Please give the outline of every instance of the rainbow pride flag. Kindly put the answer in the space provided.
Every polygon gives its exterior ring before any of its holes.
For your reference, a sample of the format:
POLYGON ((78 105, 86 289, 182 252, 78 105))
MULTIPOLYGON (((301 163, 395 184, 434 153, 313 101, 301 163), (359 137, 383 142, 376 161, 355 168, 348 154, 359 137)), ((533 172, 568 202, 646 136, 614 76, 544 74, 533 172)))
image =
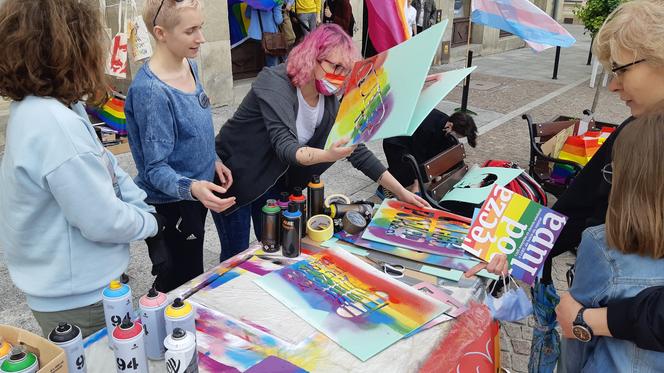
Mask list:
POLYGON ((481 24, 507 31, 524 39, 531 48, 538 52, 552 46, 570 47, 576 40, 570 33, 557 22, 534 4, 527 0, 472 0, 472 8, 471 19, 473 23, 481 24))
POLYGON ((391 48, 409 39, 410 35, 405 15, 405 4, 406 0, 366 0, 368 16, 368 33, 375 50, 379 53, 391 48))
POLYGON ((100 107, 87 107, 88 112, 99 120, 104 122, 111 128, 116 131, 121 135, 127 135, 126 118, 124 111, 125 102, 123 98, 113 97, 100 107))
POLYGON ((248 31, 250 23, 250 19, 246 17, 246 10, 247 4, 240 0, 228 0, 228 13, 231 49, 241 44, 248 39, 248 31))

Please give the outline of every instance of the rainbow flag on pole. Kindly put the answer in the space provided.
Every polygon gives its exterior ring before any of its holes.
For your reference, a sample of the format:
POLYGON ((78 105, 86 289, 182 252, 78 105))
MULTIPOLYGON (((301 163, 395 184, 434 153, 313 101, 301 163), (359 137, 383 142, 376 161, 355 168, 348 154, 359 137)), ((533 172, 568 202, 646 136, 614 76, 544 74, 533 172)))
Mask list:
POLYGON ((471 18, 472 22, 503 30, 518 36, 526 41, 529 46, 538 52, 553 46, 568 47, 574 44, 576 40, 569 32, 542 10, 528 0, 472 0, 472 9, 471 18))
POLYGON ((369 37, 376 51, 380 53, 409 39, 410 35, 405 15, 406 0, 366 0, 368 16, 368 31, 369 37))

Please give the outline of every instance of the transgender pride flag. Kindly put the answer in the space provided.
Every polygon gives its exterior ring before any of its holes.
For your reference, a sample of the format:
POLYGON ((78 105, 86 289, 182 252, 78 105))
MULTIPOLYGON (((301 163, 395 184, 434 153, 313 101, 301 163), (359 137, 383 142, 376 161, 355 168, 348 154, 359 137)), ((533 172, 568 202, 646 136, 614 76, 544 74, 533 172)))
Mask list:
POLYGON ((534 4, 526 0, 472 0, 472 11, 471 18, 472 22, 507 31, 523 39, 536 51, 540 51, 552 46, 570 47, 577 40, 565 30, 562 26, 534 4))

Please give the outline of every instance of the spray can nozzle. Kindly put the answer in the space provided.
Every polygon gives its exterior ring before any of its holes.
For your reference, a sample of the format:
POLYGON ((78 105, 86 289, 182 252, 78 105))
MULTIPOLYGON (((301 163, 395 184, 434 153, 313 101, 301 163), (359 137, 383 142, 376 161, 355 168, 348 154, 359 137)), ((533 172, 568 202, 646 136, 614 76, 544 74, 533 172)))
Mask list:
POLYGON ((174 328, 172 334, 173 338, 177 340, 177 339, 181 339, 185 337, 186 335, 186 331, 181 328, 174 328))
POLYGON ((129 315, 127 315, 129 314, 125 315, 119 327, 122 329, 129 329, 134 325, 129 315))
POLYGON ((289 194, 286 192, 281 192, 280 195, 280 202, 286 204, 289 202, 289 194))
POLYGON ((72 326, 69 324, 65 322, 59 322, 58 325, 55 330, 57 332, 55 333, 59 333, 63 334, 66 333, 72 329, 72 326))
POLYGON ((288 207, 288 212, 293 213, 294 213, 300 210, 295 202, 289 202, 288 207))
POLYGON ((176 297, 172 304, 173 309, 174 308, 180 308, 184 306, 183 300, 179 297, 176 297))
POLYGON ((320 182, 320 175, 315 174, 313 175, 312 176, 312 182, 315 184, 319 184, 320 182))
POLYGON ((157 290, 156 289, 154 285, 148 290, 147 297, 150 298, 154 298, 158 296, 159 295, 157 290))
POLYGON ((302 195, 302 188, 299 187, 295 187, 293 190, 293 195, 297 197, 303 196, 302 195))

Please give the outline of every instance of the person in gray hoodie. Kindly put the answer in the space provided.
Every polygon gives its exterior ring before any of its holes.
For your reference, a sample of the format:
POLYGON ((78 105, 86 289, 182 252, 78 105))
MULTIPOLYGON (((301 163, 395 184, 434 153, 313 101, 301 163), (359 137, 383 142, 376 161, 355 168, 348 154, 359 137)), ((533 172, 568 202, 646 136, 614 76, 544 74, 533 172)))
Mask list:
POLYGON ((278 198, 279 192, 290 191, 295 187, 305 187, 313 174, 321 174, 337 160, 347 158, 354 167, 395 194, 402 201, 428 207, 425 201, 402 186, 364 144, 345 147, 347 140, 341 140, 327 150, 322 149, 335 121, 339 105, 336 95, 341 89, 340 83, 350 73, 353 63, 359 59, 359 53, 347 33, 335 24, 324 24, 310 34, 290 53, 287 63, 263 69, 237 111, 222 127, 216 139, 217 154, 232 173, 234 182, 225 195, 236 197, 236 205, 222 213, 213 215, 220 239, 222 250, 220 257, 222 261, 246 249, 249 242, 250 219, 253 219, 255 236, 260 238, 260 210, 268 198, 278 198))

